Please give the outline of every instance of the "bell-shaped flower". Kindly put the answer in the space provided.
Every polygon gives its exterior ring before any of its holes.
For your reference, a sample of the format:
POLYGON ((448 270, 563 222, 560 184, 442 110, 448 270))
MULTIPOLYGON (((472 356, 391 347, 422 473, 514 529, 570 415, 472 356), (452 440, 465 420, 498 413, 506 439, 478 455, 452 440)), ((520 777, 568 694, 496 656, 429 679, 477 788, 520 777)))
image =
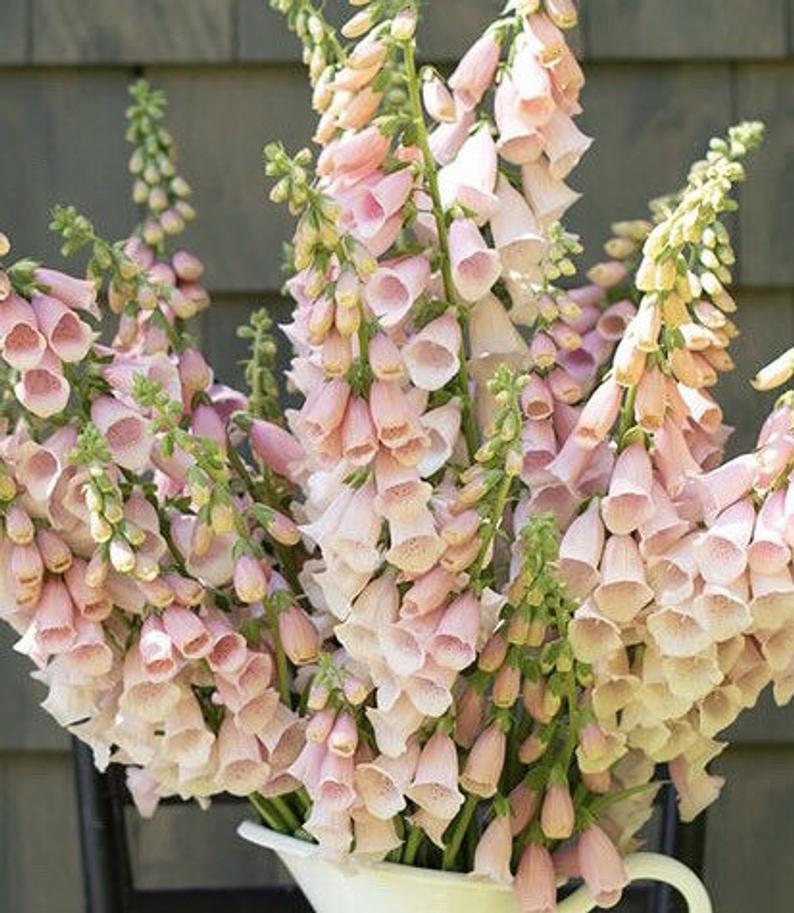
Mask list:
POLYGON ((603 615, 620 624, 630 622, 653 597, 653 592, 646 582, 643 562, 636 543, 631 536, 617 535, 607 538, 601 562, 601 582, 594 592, 594 601, 603 615))
POLYGON ((654 511, 654 503, 652 497, 652 467, 650 458, 644 444, 637 442, 625 448, 618 457, 614 467, 607 497, 603 499, 601 506, 603 520, 608 530, 614 534, 621 535, 631 533, 651 517, 654 511))
POLYGON ((512 849, 512 837, 509 815, 497 815, 486 828, 476 847, 472 875, 476 877, 486 878, 498 882, 509 884, 513 880, 510 868, 512 849))
POLYGON ((471 110, 478 104, 493 80, 500 57, 501 47, 494 33, 489 30, 469 48, 447 82, 457 98, 466 110, 471 110))
POLYGON ((498 279, 501 271, 501 265, 498 253, 487 246, 475 223, 468 219, 456 219, 450 227, 449 235, 450 253, 453 280, 456 290, 465 301, 474 302, 484 297, 498 279))
POLYGON ((424 256, 412 256, 399 260, 383 263, 368 281, 364 288, 364 298, 369 308, 385 328, 391 328, 400 323, 409 313, 416 299, 424 292, 430 277, 430 264, 424 256))
POLYGON ((465 799, 458 789, 458 760, 456 747, 452 739, 438 729, 423 747, 412 783, 406 791, 406 795, 422 809, 435 817, 448 821, 454 818, 465 799))

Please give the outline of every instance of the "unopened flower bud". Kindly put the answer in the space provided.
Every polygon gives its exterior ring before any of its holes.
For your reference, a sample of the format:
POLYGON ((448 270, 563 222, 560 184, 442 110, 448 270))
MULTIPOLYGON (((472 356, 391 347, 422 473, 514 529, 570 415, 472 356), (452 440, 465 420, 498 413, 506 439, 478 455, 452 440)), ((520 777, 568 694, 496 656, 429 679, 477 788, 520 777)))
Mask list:
POLYGON ((297 606, 292 606, 278 615, 279 634, 284 651, 292 662, 297 665, 304 665, 316 660, 319 652, 319 635, 308 615, 297 606))
POLYGON ((537 733, 532 732, 524 741, 520 747, 518 755, 520 761, 524 764, 531 764, 540 759, 545 753, 547 746, 545 742, 537 733))
POLYGON ((353 15, 341 28, 341 32, 344 37, 352 40, 360 37, 367 33, 372 27, 374 23, 374 18, 371 9, 365 9, 353 15))
POLYGON ((343 711, 338 715, 328 738, 328 750, 334 754, 346 758, 351 758, 355 754, 358 743, 358 731, 356 723, 350 713, 343 711))
POLYGON ((564 840, 569 838, 573 832, 575 820, 574 808, 568 785, 551 785, 546 792, 541 810, 541 827, 544 834, 549 840, 564 840))
POLYGON ((267 533, 277 542, 286 546, 295 546, 300 540, 300 533, 294 521, 282 513, 273 511, 272 517, 267 526, 267 533))
POLYGON ((242 555, 235 563, 233 575, 233 582, 235 593, 240 601, 247 604, 253 604, 261 601, 267 593, 268 584, 266 575, 260 562, 250 555, 242 555))
POLYGON ((494 632, 487 641, 481 651, 478 660, 478 668, 482 671, 490 673, 496 672, 503 664, 507 654, 508 644, 502 632, 494 632))
POLYGON ((344 679, 342 689, 346 699, 351 706, 359 706, 364 703, 369 693, 368 689, 363 681, 355 676, 347 674, 344 679))
POLYGON ((39 549, 45 568, 51 573, 62 574, 68 570, 72 563, 72 553, 70 549, 57 533, 47 529, 40 529, 36 535, 36 543, 39 549))
POLYGON ((521 673, 519 669, 509 664, 504 664, 498 672, 495 678, 492 690, 492 699, 495 706, 506 709, 513 707, 517 700, 521 689, 521 673))
POLYGON ((334 725, 336 718, 336 712, 332 707, 325 706, 313 715, 309 720, 306 726, 305 733, 305 738, 307 742, 314 743, 324 743, 328 738, 334 725))
POLYGON ((127 541, 122 536, 115 536, 110 540, 109 555, 110 563, 117 572, 125 574, 132 572, 135 567, 135 553, 127 541))
POLYGON ((217 535, 225 535, 232 532, 235 527, 235 510, 232 504, 220 502, 212 505, 210 512, 210 521, 213 533, 217 535))
POLYGON ((417 24, 417 14, 414 8, 409 6, 400 11, 393 19, 391 27, 391 36, 397 41, 410 41, 415 35, 417 24))
POLYGON ((27 545, 33 541, 35 533, 35 527, 30 517, 24 509, 16 503, 7 510, 5 518, 5 527, 8 538, 14 543, 18 545, 27 545))

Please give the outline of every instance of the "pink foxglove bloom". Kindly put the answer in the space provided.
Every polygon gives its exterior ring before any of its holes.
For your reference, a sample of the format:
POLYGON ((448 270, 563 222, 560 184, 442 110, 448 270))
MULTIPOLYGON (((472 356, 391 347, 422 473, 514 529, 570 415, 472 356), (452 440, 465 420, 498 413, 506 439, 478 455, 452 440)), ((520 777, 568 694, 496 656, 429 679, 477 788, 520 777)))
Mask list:
POLYGON ((512 851, 512 838, 509 815, 495 817, 485 830, 475 850, 473 875, 488 878, 497 882, 512 883, 512 874, 510 868, 510 863, 512 851))
POLYGON ((404 168, 380 179, 375 185, 364 190, 354 205, 353 210, 357 231, 363 239, 373 238, 383 229, 389 219, 404 206, 413 188, 414 178, 409 168, 404 168))
POLYGON ((587 596, 597 584, 599 579, 598 569, 605 540, 605 531, 597 500, 593 499, 586 510, 571 523, 561 541, 559 555, 561 576, 565 583, 568 594, 574 598, 581 599, 587 596))
POLYGON ((250 435, 251 447, 256 455, 269 468, 289 479, 294 481, 298 478, 305 459, 305 455, 303 449, 297 440, 288 432, 274 424, 263 420, 255 420, 251 428, 250 435))
POLYGON ((395 758, 382 756, 369 763, 358 765, 355 771, 355 782, 358 793, 371 815, 386 821, 399 813, 406 807, 405 793, 413 778, 419 758, 420 750, 416 743, 412 743, 403 754, 395 758))
MULTIPOLYGON (((443 123, 438 126, 429 137, 429 144, 435 160, 442 165, 449 164, 458 152, 466 139, 475 119, 473 110, 464 108, 458 99, 456 99, 456 115, 454 121, 443 123)), ((431 236, 435 233, 435 224, 430 230, 431 236)))
POLYGON ((496 248, 500 258, 504 275, 508 277, 526 275, 534 265, 539 263, 547 247, 547 242, 542 233, 537 220, 522 194, 515 190, 505 176, 499 175, 496 192, 498 205, 491 217, 490 224, 496 248))
POLYGON ((629 879, 617 850, 612 842, 602 829, 596 825, 592 825, 582 833, 578 843, 578 860, 582 875, 591 894, 599 906, 607 909, 615 906, 620 900, 623 889, 628 883, 629 879))
POLYGON ((489 249, 474 222, 465 219, 453 221, 449 234, 453 281, 458 292, 465 301, 474 302, 484 297, 499 277, 501 266, 498 254, 493 250, 489 249))
POLYGON ((423 747, 412 783, 405 794, 422 809, 435 817, 448 821, 453 819, 465 799, 458 789, 458 762, 456 748, 451 738, 440 731, 436 732, 423 747))
POLYGON ((459 353, 462 343, 462 336, 459 324, 453 314, 448 313, 430 322, 403 348, 403 356, 408 373, 413 383, 419 388, 431 391, 439 389, 447 383, 457 374, 459 367, 459 353))
POLYGON ((141 657, 145 671, 153 682, 167 681, 175 676, 181 666, 180 660, 174 648, 173 642, 170 636, 166 631, 160 618, 155 615, 151 615, 146 620, 141 630, 139 646, 141 657))
POLYGON ((748 562, 753 571, 763 574, 773 574, 779 572, 791 562, 791 548, 785 538, 785 508, 786 494, 781 488, 767 497, 758 514, 753 533, 752 541, 748 551, 748 562))
POLYGON ((303 610, 296 606, 293 606, 279 614, 278 623, 279 634, 284 650, 292 661, 298 665, 302 665, 311 662, 316 659, 319 647, 319 640, 317 632, 310 619, 303 610))
POLYGON ((550 161, 550 173, 553 178, 564 180, 577 165, 592 143, 592 139, 581 132, 567 113, 558 109, 553 113, 551 117, 540 129, 544 147, 544 151, 550 161))
POLYGON ((20 370, 36 367, 41 360, 47 346, 46 338, 39 328, 37 316, 29 303, 13 293, 3 303, 3 308, 0 314, 0 352, 4 360, 10 365, 20 370))
POLYGON ((428 649, 435 660, 442 666, 458 670, 466 668, 474 660, 480 621, 480 605, 474 594, 467 594, 458 598, 445 610, 439 625, 429 644, 428 649))
POLYGON ((399 848, 403 842, 399 837, 393 820, 385 821, 371 815, 366 811, 354 809, 352 815, 354 825, 355 845, 354 854, 359 857, 371 862, 380 862, 392 851, 399 848))
POLYGON ((195 613, 184 607, 172 604, 163 614, 163 624, 166 631, 179 651, 188 659, 205 658, 212 649, 212 637, 201 619, 195 613))
POLYGON ((430 265, 423 256, 414 256, 382 265, 365 286, 364 295, 367 304, 375 315, 380 319, 384 327, 394 327, 406 317, 417 298, 424 290, 430 276, 430 265))
POLYGON ((584 447, 595 447, 599 443, 604 440, 617 419, 621 402, 621 389, 612 378, 607 378, 595 390, 585 405, 579 417, 574 434, 577 442, 584 447))
POLYGON ((41 295, 34 295, 31 302, 40 329, 46 338, 48 345, 60 360, 67 363, 80 362, 87 354, 93 342, 93 334, 89 326, 77 317, 74 312, 59 300, 41 295))
POLYGON ((446 210, 457 204, 472 212, 478 225, 484 223, 494 214, 499 202, 493 191, 497 177, 497 154, 496 147, 488 127, 482 125, 472 133, 462 146, 453 162, 441 169, 438 177, 442 204, 446 210))
POLYGON ((556 108, 551 77, 547 68, 540 61, 536 55, 530 37, 525 32, 517 41, 514 61, 511 74, 517 97, 517 108, 520 117, 527 125, 536 129, 548 123, 556 108))
POLYGON ((449 80, 449 85, 465 109, 469 110, 477 105, 494 78, 500 54, 500 46, 493 34, 489 32, 484 35, 466 52, 449 80))
POLYGON ((438 123, 449 123, 454 122, 456 117, 455 100, 443 81, 436 74, 423 80, 422 91, 423 103, 428 116, 438 123))
POLYGON ((349 401, 342 427, 342 453, 349 462, 357 466, 364 466, 370 463, 378 451, 379 444, 375 427, 370 412, 369 404, 362 398, 355 397, 349 401))
POLYGON ((261 563, 251 556, 243 555, 235 562, 233 581, 236 594, 240 601, 248 604, 260 602, 267 593, 267 578, 261 563))
POLYGON ((520 107, 520 99, 511 75, 506 72, 503 76, 496 91, 494 108, 496 122, 499 133, 497 148, 502 158, 513 165, 523 165, 537 160, 543 152, 542 136, 522 115, 520 107))
POLYGON ((712 519, 724 509, 745 496, 753 485, 757 474, 757 462, 750 454, 737 457, 694 481, 707 520, 712 519))
POLYGON ((607 617, 619 623, 630 622, 637 614, 652 598, 653 592, 646 582, 643 563, 636 542, 628 535, 615 535, 607 539, 601 563, 601 582, 594 592, 594 599, 600 611, 607 617))
POLYGON ((259 741, 252 735, 247 734, 239 730, 233 720, 226 718, 221 726, 218 736, 218 765, 217 778, 225 790, 233 795, 246 796, 262 787, 270 776, 270 767, 262 757, 262 752, 259 741))
POLYGON ((548 839, 563 840, 571 836, 574 826, 574 811, 570 792, 567 786, 559 785, 552 785, 547 791, 542 804, 540 822, 544 834, 548 839))
POLYGON ((94 402, 92 409, 92 419, 101 433, 105 436, 112 455, 119 465, 132 471, 138 471, 147 465, 151 451, 152 441, 147 422, 141 415, 134 412, 112 397, 102 397, 94 402))
POLYGON ((654 503, 652 497, 652 468, 651 461, 643 444, 635 443, 626 448, 619 456, 614 466, 608 494, 602 503, 602 515, 607 529, 611 532, 620 535, 630 533, 643 523, 651 518, 654 511, 654 503))
POLYGON ((522 180, 524 191, 536 217, 544 226, 560 219, 565 212, 578 200, 580 195, 550 173, 549 166, 539 162, 531 162, 522 166, 522 180))
POLYGON ((706 582, 720 584, 730 584, 744 573, 747 563, 748 548, 756 518, 755 510, 750 499, 744 499, 733 504, 718 515, 696 544, 695 551, 700 572, 706 582))
POLYGON ((55 270, 44 268, 37 268, 34 274, 35 281, 44 288, 47 294, 59 300, 69 307, 78 310, 86 311, 94 317, 98 319, 100 315, 96 304, 97 290, 95 283, 91 280, 83 280, 72 277, 55 270))
POLYGON ((461 784, 468 793, 487 798, 492 797, 497 791, 504 764, 506 748, 506 737, 502 729, 496 724, 491 724, 475 741, 467 758, 461 777, 461 784))
POLYGON ((547 849, 536 843, 530 843, 521 856, 513 886, 519 909, 524 913, 555 913, 557 906, 557 898, 556 878, 553 861, 547 849))
POLYGON ((37 366, 23 371, 20 379, 14 387, 14 394, 21 404, 32 413, 40 418, 49 418, 63 411, 69 400, 70 388, 62 373, 62 366, 54 354, 46 351, 37 366))

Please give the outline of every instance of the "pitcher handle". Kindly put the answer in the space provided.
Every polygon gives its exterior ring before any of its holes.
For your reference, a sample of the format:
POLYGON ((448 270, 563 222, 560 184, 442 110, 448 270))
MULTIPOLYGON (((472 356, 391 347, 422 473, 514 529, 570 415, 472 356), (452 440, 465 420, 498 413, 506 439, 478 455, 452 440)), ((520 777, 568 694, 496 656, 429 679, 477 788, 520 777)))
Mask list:
MULTIPOLYGON (((686 900, 688 913, 713 913, 713 907, 705 887, 696 874, 678 860, 659 854, 642 852, 628 856, 624 861, 627 873, 631 881, 648 880, 664 882, 677 889, 686 900)), ((557 906, 559 913, 588 913, 598 906, 587 889, 583 886, 557 906)))

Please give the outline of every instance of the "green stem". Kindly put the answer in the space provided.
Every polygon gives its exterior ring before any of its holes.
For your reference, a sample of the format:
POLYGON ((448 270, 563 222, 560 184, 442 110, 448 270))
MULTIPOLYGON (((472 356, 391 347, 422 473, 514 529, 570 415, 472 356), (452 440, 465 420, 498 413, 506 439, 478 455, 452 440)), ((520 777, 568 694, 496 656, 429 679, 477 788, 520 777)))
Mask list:
POLYGON ((409 835, 404 847, 402 857, 402 864, 407 865, 413 865, 418 851, 425 837, 424 830, 412 824, 409 835))
POLYGON ((482 544, 477 558, 469 573, 471 580, 477 579, 483 568, 489 550, 504 513, 512 482, 513 476, 505 474, 498 492, 491 519, 483 534, 482 544))
MULTIPOLYGON (((280 505, 267 487, 258 485, 253 479, 239 454, 227 437, 227 452, 229 461, 251 496, 258 503, 264 503, 276 510, 281 511, 280 505)), ((284 576, 294 593, 301 593, 301 588, 295 565, 294 556, 290 548, 271 539, 272 544, 284 576)))
MULTIPOLYGON (((452 304, 458 302, 452 276, 448 229, 441 199, 436 163, 430 148, 427 128, 424 118, 415 58, 414 40, 409 40, 404 43, 404 64, 412 119, 416 134, 416 140, 423 157, 427 187, 431 200, 438 235, 441 271, 446 299, 452 304)), ((460 366, 458 374, 458 385, 463 404, 462 411, 462 426, 466 442, 469 459, 473 461, 477 446, 477 434, 472 401, 469 391, 469 383, 465 342, 468 319, 463 308, 457 307, 457 314, 464 339, 460 355, 460 366)))
POLYGON ((301 824, 297 817, 285 800, 281 797, 271 797, 270 801, 275 810, 279 813, 292 833, 300 829, 301 824))
POLYGON ((249 800, 262 820, 273 830, 280 833, 286 832, 286 827, 284 823, 273 809, 269 807, 267 800, 258 793, 253 793, 248 796, 249 800))
MULTIPOLYGON (((561 756, 563 769, 568 772, 578 740, 579 732, 579 704, 575 669, 573 668, 564 674, 565 695, 568 706, 568 730, 561 756)), ((556 622, 559 634, 562 639, 567 640, 567 636, 569 620, 563 605, 558 605, 555 609, 556 622)))
POLYGON ((619 447, 623 437, 629 429, 634 423, 634 410, 637 393, 637 385, 628 388, 624 396, 624 401, 621 410, 619 419, 617 441, 619 447))
POLYGON ((279 632, 277 611, 271 600, 266 599, 265 603, 270 631, 275 652, 278 687, 281 700, 288 708, 292 709, 288 664, 286 655, 282 644, 279 632))
POLYGON ((614 804, 636 796, 653 789, 657 789, 669 781, 665 780, 656 780, 638 786, 625 789, 608 795, 600 796, 589 804, 588 809, 593 815, 597 817, 607 808, 614 804))
POLYGON ((469 794, 463 807, 453 826, 452 834, 443 855, 442 868, 449 871, 455 863, 464 838, 475 812, 479 801, 479 797, 469 794))
POLYGON ((303 813, 304 817, 308 817, 312 807, 312 802, 305 788, 301 786, 294 794, 297 802, 303 813))
POLYGON ((359 324, 358 328, 359 356, 363 364, 369 364, 369 335, 363 303, 359 303, 359 324))

